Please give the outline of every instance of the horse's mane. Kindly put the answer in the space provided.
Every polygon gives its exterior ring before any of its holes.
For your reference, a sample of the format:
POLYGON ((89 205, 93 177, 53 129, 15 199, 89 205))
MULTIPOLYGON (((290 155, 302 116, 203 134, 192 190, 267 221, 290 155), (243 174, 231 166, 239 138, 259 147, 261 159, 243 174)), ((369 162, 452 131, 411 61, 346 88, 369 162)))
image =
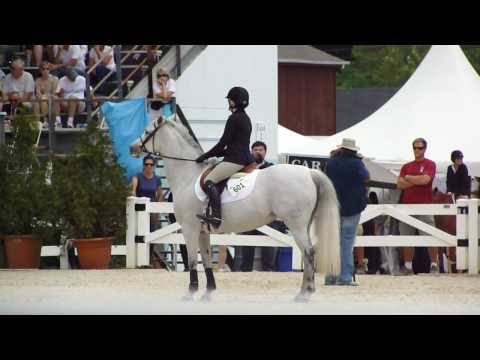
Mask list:
POLYGON ((176 130, 177 133, 190 145, 198 152, 198 156, 204 153, 203 149, 201 147, 197 142, 190 134, 188 130, 184 125, 177 121, 168 121, 167 124, 169 126, 176 130))

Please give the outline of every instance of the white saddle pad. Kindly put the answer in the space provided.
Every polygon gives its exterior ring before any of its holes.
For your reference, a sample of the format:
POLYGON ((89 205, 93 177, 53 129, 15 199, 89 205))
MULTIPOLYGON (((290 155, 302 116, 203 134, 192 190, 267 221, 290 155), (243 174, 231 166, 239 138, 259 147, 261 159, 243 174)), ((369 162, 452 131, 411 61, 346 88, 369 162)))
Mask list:
MULTIPOLYGON (((239 178, 232 178, 228 180, 226 188, 222 193, 221 198, 221 203, 229 203, 241 200, 247 198, 252 192, 254 188, 256 180, 257 175, 260 170, 254 170, 253 172, 239 178)), ((207 196, 200 186, 200 182, 201 174, 197 180, 195 184, 195 193, 199 200, 203 202, 207 200, 207 196)))

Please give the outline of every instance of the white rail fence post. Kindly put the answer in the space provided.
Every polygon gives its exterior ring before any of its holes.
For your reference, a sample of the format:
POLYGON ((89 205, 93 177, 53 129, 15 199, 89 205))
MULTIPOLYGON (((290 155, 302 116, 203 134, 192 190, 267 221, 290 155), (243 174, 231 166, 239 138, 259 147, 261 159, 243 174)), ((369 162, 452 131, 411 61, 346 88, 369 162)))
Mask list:
POLYGON ((136 245, 135 241, 136 231, 136 223, 137 225, 135 209, 136 197, 131 196, 127 198, 126 214, 127 218, 126 245, 126 268, 136 268, 137 261, 136 260, 136 245))
POLYGON ((468 231, 468 210, 469 212, 468 200, 464 199, 459 199, 457 202, 456 230, 457 243, 456 252, 456 266, 457 270, 467 270, 468 266, 468 245, 469 241, 468 236, 469 236, 468 231))
POLYGON ((477 275, 479 271, 478 256, 479 243, 478 242, 478 209, 479 199, 469 199, 468 210, 468 235, 469 233, 468 242, 468 269, 469 274, 473 274, 477 275))
POLYGON ((150 248, 148 240, 148 236, 150 233, 150 199, 145 197, 141 198, 137 198, 135 206, 137 221, 137 229, 135 239, 136 245, 136 260, 137 266, 149 266, 150 248))

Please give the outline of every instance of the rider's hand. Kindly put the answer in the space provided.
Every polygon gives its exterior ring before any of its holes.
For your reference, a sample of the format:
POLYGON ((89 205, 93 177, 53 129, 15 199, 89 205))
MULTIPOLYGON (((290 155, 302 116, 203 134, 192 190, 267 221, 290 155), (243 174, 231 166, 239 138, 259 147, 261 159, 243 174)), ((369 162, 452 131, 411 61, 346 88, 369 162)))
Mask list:
POLYGON ((203 155, 202 155, 196 159, 197 164, 198 163, 202 163, 205 159, 206 161, 206 157, 203 155))

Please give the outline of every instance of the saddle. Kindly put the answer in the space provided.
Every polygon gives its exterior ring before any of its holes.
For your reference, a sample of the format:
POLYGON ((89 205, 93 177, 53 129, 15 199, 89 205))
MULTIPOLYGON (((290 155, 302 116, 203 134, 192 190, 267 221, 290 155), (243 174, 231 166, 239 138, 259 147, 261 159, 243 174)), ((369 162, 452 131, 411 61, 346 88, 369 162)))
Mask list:
MULTIPOLYGON (((245 175, 246 174, 251 173, 255 170, 257 169, 257 163, 253 162, 243 168, 238 172, 234 174, 230 177, 226 179, 221 181, 217 184, 216 183, 220 196, 226 187, 227 183, 230 178, 239 178, 245 175)), ((200 186, 203 191, 206 192, 205 183, 205 179, 215 167, 216 165, 212 167, 205 170, 200 179, 200 186)))

